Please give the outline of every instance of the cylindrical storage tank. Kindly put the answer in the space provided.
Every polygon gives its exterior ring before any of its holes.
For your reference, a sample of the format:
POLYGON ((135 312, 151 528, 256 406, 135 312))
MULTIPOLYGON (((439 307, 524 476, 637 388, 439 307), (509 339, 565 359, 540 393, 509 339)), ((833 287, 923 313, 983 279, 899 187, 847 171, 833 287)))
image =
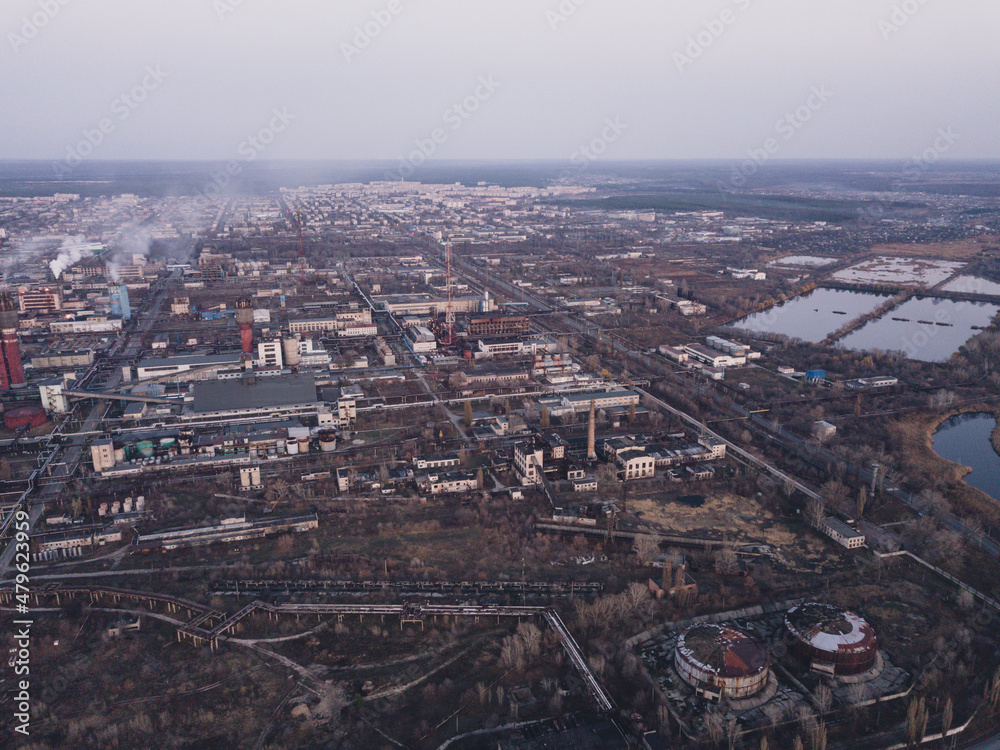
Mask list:
POLYGON ((310 449, 309 439, 305 437, 299 439, 298 444, 300 453, 308 453, 310 449))
POLYGON ((299 349, 300 340, 298 336, 283 339, 283 358, 285 366, 291 368, 297 367, 301 361, 299 349))
POLYGON ((286 444, 286 450, 289 455, 297 455, 299 452, 299 444, 297 440, 289 440, 286 444))
POLYGON ((320 448, 322 452, 333 452, 336 448, 336 434, 334 431, 327 430, 319 432, 319 436, 320 448))
POLYGON ((125 450, 124 446, 119 448, 115 448, 115 459, 116 463, 123 463, 125 460, 125 450))
POLYGON ((699 624, 689 628, 680 635, 675 648, 674 663, 680 677, 695 690, 700 697, 715 700, 726 698, 747 698, 763 690, 769 679, 769 655, 764 645, 748 633, 735 627, 717 624, 699 624))
POLYGON ((135 446, 141 456, 145 458, 153 457, 154 453, 154 447, 152 442, 148 440, 138 442, 135 446))
POLYGON ((14 430, 24 427, 35 428, 45 423, 48 419, 46 412, 41 406, 27 406, 9 410, 4 413, 4 422, 7 429, 14 430))
POLYGON ((785 626, 790 636, 790 650, 798 658, 809 665, 811 669, 836 676, 850 676, 864 673, 874 668, 877 661, 878 645, 874 629, 862 618, 854 613, 829 604, 815 603, 806 603, 793 608, 785 615, 785 626))

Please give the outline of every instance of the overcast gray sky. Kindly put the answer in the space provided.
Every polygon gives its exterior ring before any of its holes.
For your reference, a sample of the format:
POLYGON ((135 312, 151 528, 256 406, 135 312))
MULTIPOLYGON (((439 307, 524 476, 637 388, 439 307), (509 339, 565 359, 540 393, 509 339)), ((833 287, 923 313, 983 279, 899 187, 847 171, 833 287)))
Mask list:
POLYGON ((576 149, 607 133, 608 118, 625 127, 605 144, 603 159, 741 158, 773 137, 783 158, 910 158, 932 145, 940 128, 960 135, 947 151, 948 158, 999 158, 1000 3, 992 0, 325 0, 3 0, 0 27, 5 37, 0 54, 0 158, 59 159, 104 121, 105 132, 92 158, 245 159, 248 149, 261 158, 396 159, 438 135, 432 155, 445 159, 569 158, 576 149), (284 128, 265 144, 247 146, 246 138, 274 125, 284 128), (468 98, 476 112, 449 110, 468 98), (134 90, 141 102, 117 99, 134 90), (275 109, 295 119, 275 120, 275 109), (791 113, 792 128, 777 123, 791 113))

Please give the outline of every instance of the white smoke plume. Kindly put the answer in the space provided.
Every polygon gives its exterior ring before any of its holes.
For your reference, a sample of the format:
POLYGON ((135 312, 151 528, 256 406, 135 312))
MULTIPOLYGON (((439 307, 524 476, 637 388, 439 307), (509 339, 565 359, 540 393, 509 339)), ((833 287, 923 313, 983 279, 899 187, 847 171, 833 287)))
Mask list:
POLYGON ((50 262, 50 268, 55 278, 59 279, 63 272, 83 259, 90 246, 86 243, 85 238, 81 236, 64 238, 58 256, 50 262))
POLYGON ((120 230, 119 238, 112 249, 105 257, 107 275, 110 280, 116 282, 120 280, 120 267, 124 265, 132 265, 135 255, 148 256, 150 250, 151 240, 150 234, 145 230, 135 227, 125 227, 120 230))

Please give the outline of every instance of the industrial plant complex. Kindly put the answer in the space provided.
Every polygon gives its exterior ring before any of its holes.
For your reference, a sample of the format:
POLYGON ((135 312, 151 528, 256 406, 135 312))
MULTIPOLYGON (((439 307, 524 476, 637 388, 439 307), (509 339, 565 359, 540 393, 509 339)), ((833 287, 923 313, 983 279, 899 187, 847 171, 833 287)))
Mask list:
POLYGON ((942 205, 951 233, 915 221, 863 229, 726 210, 641 211, 601 204, 617 187, 567 181, 538 187, 373 180, 290 187, 225 197, 69 194, 0 199, 4 272, 0 294, 0 491, 2 495, 0 608, 11 614, 22 599, 35 621, 40 672, 64 669, 66 687, 37 710, 47 747, 150 746, 151 727, 178 726, 183 747, 646 748, 810 748, 903 747, 987 730, 1000 702, 991 501, 936 459, 938 424, 976 420, 994 374, 988 363, 1000 295, 947 291, 961 275, 991 274, 996 248, 942 205), (929 319, 943 305, 925 346, 963 340, 940 362, 891 353, 860 338, 869 328, 929 319), (914 237, 906 252, 951 253, 913 265, 927 278, 883 280, 898 269, 888 230, 914 237), (87 699, 108 696, 109 725, 90 716, 87 699))

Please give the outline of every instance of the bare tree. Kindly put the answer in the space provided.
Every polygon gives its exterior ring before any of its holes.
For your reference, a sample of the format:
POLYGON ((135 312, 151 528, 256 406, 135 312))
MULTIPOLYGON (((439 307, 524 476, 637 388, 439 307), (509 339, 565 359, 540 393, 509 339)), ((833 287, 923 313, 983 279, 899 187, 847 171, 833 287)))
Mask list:
POLYGON ((947 736, 952 727, 954 718, 954 711, 952 698, 949 696, 946 701, 942 715, 942 732, 944 736, 947 736))
POLYGON ((818 707, 822 715, 829 712, 833 702, 833 696, 831 691, 825 684, 821 684, 815 693, 818 707))
POLYGON ((722 714, 718 712, 711 712, 705 718, 704 725, 705 731, 710 742, 717 748, 721 745, 726 733, 726 727, 725 720, 722 714))
POLYGON ((921 743, 926 733, 926 729, 928 720, 928 712, 924 697, 912 699, 908 707, 904 731, 907 743, 914 747, 921 743))
POLYGON ((818 528, 821 524, 825 515, 825 504, 822 498, 810 498, 805 509, 805 517, 808 523, 813 526, 818 528))
POLYGON ((715 566, 718 573, 725 575, 735 575, 739 570, 739 562, 735 551, 730 547, 725 547, 716 552, 715 559, 715 566))
POLYGON ((660 552, 660 542, 658 537, 644 534, 636 534, 633 543, 633 550, 637 557, 640 564, 647 565, 653 561, 660 552))

